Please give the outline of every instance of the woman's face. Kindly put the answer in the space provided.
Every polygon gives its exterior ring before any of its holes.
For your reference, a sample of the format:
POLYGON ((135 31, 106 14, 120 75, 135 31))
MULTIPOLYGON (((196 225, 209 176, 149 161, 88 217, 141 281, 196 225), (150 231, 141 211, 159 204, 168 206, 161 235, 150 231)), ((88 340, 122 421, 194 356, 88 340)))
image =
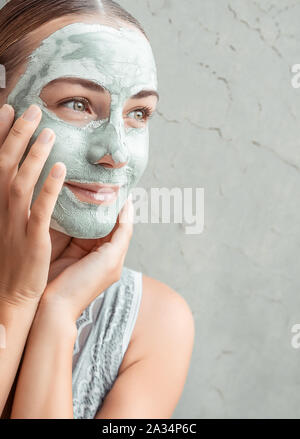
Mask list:
POLYGON ((33 143, 43 128, 48 127, 53 129, 56 134, 56 141, 43 169, 34 191, 32 203, 36 198, 54 163, 61 161, 65 163, 67 170, 66 178, 52 215, 51 227, 73 237, 90 239, 103 237, 110 233, 116 222, 118 214, 133 187, 137 184, 147 165, 149 141, 148 119, 155 110, 157 102, 157 80, 155 63, 150 45, 140 31, 131 27, 123 27, 119 29, 105 25, 82 22, 74 22, 59 29, 43 40, 40 46, 32 52, 24 74, 20 78, 8 96, 7 102, 13 106, 18 118, 30 104, 35 103, 40 106, 43 114, 42 120, 21 161, 21 165, 33 143), (93 185, 94 195, 67 183, 78 185, 93 185))

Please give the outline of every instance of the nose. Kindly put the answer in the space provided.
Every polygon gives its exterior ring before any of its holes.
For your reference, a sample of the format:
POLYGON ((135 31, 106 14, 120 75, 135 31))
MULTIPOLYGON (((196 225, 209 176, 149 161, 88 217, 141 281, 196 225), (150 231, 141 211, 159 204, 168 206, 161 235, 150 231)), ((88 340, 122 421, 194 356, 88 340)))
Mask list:
POLYGON ((123 167, 127 165, 128 162, 120 162, 116 163, 113 159, 111 155, 107 154, 104 156, 97 162, 94 164, 99 164, 105 167, 110 168, 114 168, 118 169, 123 167))
POLYGON ((89 136, 88 142, 87 159, 93 164, 101 164, 110 167, 122 167, 127 163, 129 158, 127 145, 125 139, 125 134, 120 123, 116 125, 110 122, 108 122, 100 127, 96 128, 91 136, 89 136))

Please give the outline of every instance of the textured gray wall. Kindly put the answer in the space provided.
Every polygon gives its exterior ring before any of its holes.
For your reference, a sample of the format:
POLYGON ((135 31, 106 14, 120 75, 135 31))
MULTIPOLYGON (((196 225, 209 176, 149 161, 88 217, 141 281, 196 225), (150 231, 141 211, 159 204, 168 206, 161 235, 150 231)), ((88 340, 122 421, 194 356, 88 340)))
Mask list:
POLYGON ((146 187, 205 187, 205 226, 202 235, 185 235, 182 225, 137 224, 126 264, 170 285, 186 299, 192 309, 196 325, 196 339, 190 370, 182 397, 172 418, 254 418, 296 417, 300 416, 300 351, 291 347, 291 327, 300 321, 300 280, 299 275, 300 233, 300 150, 299 146, 300 90, 291 86, 291 66, 300 62, 300 1, 204 0, 120 0, 121 4, 141 21, 149 35, 158 65, 161 100, 158 114, 152 121, 151 155, 149 167, 139 186, 146 187))

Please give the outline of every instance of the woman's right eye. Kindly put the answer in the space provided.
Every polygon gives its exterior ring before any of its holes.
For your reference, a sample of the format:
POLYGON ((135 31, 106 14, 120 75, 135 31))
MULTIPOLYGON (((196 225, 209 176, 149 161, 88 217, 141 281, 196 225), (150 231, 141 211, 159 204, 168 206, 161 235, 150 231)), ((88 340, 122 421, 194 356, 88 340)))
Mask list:
POLYGON ((77 112, 84 112, 88 110, 89 102, 83 99, 73 99, 71 100, 65 101, 60 103, 60 105, 69 109, 73 110, 77 112))

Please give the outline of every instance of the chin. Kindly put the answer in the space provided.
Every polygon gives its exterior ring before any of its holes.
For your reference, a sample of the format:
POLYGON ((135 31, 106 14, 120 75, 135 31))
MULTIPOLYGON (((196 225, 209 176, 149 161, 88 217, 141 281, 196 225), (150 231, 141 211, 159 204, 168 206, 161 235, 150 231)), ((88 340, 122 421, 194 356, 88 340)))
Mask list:
POLYGON ((79 225, 70 223, 61 225, 55 218, 51 218, 50 227, 53 229, 63 233, 69 236, 74 238, 87 239, 97 239, 105 237, 110 234, 114 227, 117 222, 107 222, 99 224, 97 229, 94 224, 87 225, 83 230, 82 225, 79 225))

